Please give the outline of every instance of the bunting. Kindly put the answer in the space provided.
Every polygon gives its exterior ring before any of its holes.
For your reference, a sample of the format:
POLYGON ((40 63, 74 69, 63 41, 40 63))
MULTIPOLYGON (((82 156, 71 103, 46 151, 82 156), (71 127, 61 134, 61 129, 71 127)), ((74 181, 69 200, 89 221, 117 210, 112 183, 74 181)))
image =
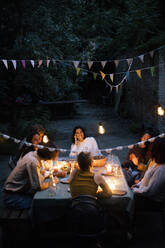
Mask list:
POLYGON ((74 67, 77 68, 80 62, 78 61, 73 61, 74 67))
POLYGON ((16 71, 16 60, 11 60, 14 68, 16 71))
POLYGON ((139 78, 141 79, 142 78, 141 75, 141 70, 139 69, 140 70, 136 70, 136 72, 139 78))
POLYGON ((101 61, 102 68, 104 69, 105 66, 107 62, 105 61, 101 61))
POLYGON ((133 58, 129 58, 127 59, 128 67, 131 63, 132 65, 133 59, 133 58))
POLYGON ((34 61, 35 60, 30 60, 31 63, 33 68, 34 68, 34 64, 35 66, 34 61))
POLYGON ((106 74, 105 74, 101 71, 100 70, 101 77, 102 75, 102 80, 105 78, 106 74))
POLYGON ((2 60, 6 68, 7 69, 8 69, 8 65, 7 60, 2 60))
POLYGON ((114 75, 115 74, 110 74, 110 78, 113 83, 114 75))
POLYGON ((144 63, 144 55, 145 54, 139 56, 139 57, 142 63, 143 61, 144 63))
POLYGON ((90 70, 93 64, 93 61, 89 61, 87 62, 88 66, 89 70, 90 70))
POLYGON ((26 66, 25 60, 21 60, 21 61, 22 64, 25 70, 26 66))
MULTIPOLYGON (((162 46, 153 50, 140 55, 132 58, 120 59, 111 60, 101 61, 82 61, 82 63, 87 63, 88 65, 89 70, 90 70, 94 62, 101 62, 101 63, 103 70, 107 62, 114 62, 116 67, 117 68, 120 61, 127 61, 128 65, 128 66, 132 63, 135 58, 137 58, 141 60, 141 62, 144 62, 144 56, 148 54, 149 54, 152 59, 156 50, 157 51, 161 49, 165 48, 165 45, 162 46)), ((6 69, 8 69, 8 61, 10 61, 12 62, 15 69, 16 69, 17 65, 16 67, 18 61, 22 61, 24 60, 23 65, 24 63, 26 68, 26 61, 30 61, 32 65, 33 68, 35 64, 39 64, 38 65, 39 68, 43 62, 44 61, 46 61, 46 64, 48 68, 49 66, 50 61, 52 61, 54 65, 57 62, 72 62, 69 60, 62 60, 48 59, 48 57, 47 56, 46 60, 25 60, 25 59, 21 60, 17 60, 11 59, 13 60, 1 59, 1 60, 5 66, 6 69)), ((76 69, 81 61, 72 61, 75 67, 76 69)))
MULTIPOLYGON (((147 142, 145 141, 140 141, 142 142, 138 142, 134 144, 127 145, 121 146, 117 146, 113 148, 110 148, 100 149, 101 153, 102 152, 110 153, 115 150, 120 150, 118 151, 125 149, 125 148, 130 149, 134 148, 135 146, 139 146, 147 142)), ((57 150, 57 149, 61 152, 67 152, 71 150, 69 149, 57 148, 44 146, 42 145, 37 145, 38 148, 42 148, 46 147, 47 148, 51 151, 57 150)), ((21 142, 22 140, 17 139, 8 135, 4 134, 0 132, 0 136, 1 136, 5 139, 7 140, 10 139, 16 143, 17 143, 17 144, 21 142)), ((165 133, 161 133, 163 134, 160 134, 154 137, 148 139, 147 141, 150 142, 154 142, 155 140, 155 139, 159 138, 163 138, 165 137, 165 133)), ((24 143, 28 146, 31 146, 32 144, 33 143, 26 142, 24 143)))
POLYGON ((93 72, 93 77, 95 81, 97 77, 97 73, 93 72))
POLYGON ((46 62, 47 66, 48 68, 49 66, 50 60, 48 58, 46 62))
POLYGON ((41 60, 39 60, 38 63, 38 67, 40 67, 41 66, 43 61, 41 60))
POLYGON ((129 82, 130 75, 130 72, 128 70, 126 73, 126 77, 129 82))
POLYGON ((150 68, 151 72, 151 75, 154 76, 155 70, 155 68, 153 67, 150 68))
POLYGON ((77 67, 76 70, 77 77, 79 75, 80 71, 80 67, 77 67))

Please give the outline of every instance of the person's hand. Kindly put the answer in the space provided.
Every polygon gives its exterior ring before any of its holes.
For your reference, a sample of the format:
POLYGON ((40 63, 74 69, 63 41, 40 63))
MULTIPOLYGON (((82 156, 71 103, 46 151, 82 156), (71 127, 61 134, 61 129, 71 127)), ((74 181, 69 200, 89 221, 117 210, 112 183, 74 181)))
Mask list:
POLYGON ((75 145, 78 145, 79 143, 79 141, 76 135, 74 136, 75 140, 75 145))
POLYGON ((141 181, 138 179, 135 180, 135 185, 139 183, 141 181))
POLYGON ((138 188, 138 185, 137 184, 133 184, 131 187, 131 189, 136 188, 138 188))

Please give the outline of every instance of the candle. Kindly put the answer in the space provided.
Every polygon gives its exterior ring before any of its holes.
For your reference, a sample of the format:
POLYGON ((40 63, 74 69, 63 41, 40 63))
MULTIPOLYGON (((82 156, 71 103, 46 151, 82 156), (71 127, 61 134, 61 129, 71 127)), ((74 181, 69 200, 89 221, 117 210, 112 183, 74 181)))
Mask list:
POLYGON ((112 172, 112 166, 109 164, 107 164, 107 172, 112 172))

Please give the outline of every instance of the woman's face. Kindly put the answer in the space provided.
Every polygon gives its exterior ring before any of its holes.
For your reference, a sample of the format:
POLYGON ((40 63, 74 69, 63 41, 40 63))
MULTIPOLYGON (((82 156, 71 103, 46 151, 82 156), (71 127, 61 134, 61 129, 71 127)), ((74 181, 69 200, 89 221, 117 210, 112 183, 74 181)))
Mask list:
POLYGON ((83 141, 84 139, 84 134, 81 128, 77 128, 79 129, 76 129, 75 134, 75 139, 76 137, 79 141, 83 141))
POLYGON ((40 142, 41 142, 44 135, 44 132, 40 131, 39 134, 40 138, 40 142))
POLYGON ((145 141, 150 138, 151 138, 151 135, 147 133, 146 133, 141 137, 141 141, 145 141))
POLYGON ((35 134, 32 139, 32 144, 34 145, 38 145, 40 142, 40 135, 39 134, 35 134))

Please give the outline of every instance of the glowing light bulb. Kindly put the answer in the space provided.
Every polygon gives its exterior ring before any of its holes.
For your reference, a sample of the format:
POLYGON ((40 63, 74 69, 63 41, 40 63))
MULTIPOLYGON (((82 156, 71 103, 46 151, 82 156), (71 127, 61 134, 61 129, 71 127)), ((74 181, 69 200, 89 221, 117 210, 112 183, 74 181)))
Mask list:
POLYGON ((165 113, 165 111, 160 105, 157 109, 157 111, 158 115, 163 116, 165 113))
POLYGON ((43 141, 44 143, 48 143, 49 139, 48 139, 47 135, 44 135, 43 137, 43 141))
POLYGON ((105 133, 105 129, 102 123, 99 123, 99 125, 98 130, 99 134, 104 134, 105 133))

